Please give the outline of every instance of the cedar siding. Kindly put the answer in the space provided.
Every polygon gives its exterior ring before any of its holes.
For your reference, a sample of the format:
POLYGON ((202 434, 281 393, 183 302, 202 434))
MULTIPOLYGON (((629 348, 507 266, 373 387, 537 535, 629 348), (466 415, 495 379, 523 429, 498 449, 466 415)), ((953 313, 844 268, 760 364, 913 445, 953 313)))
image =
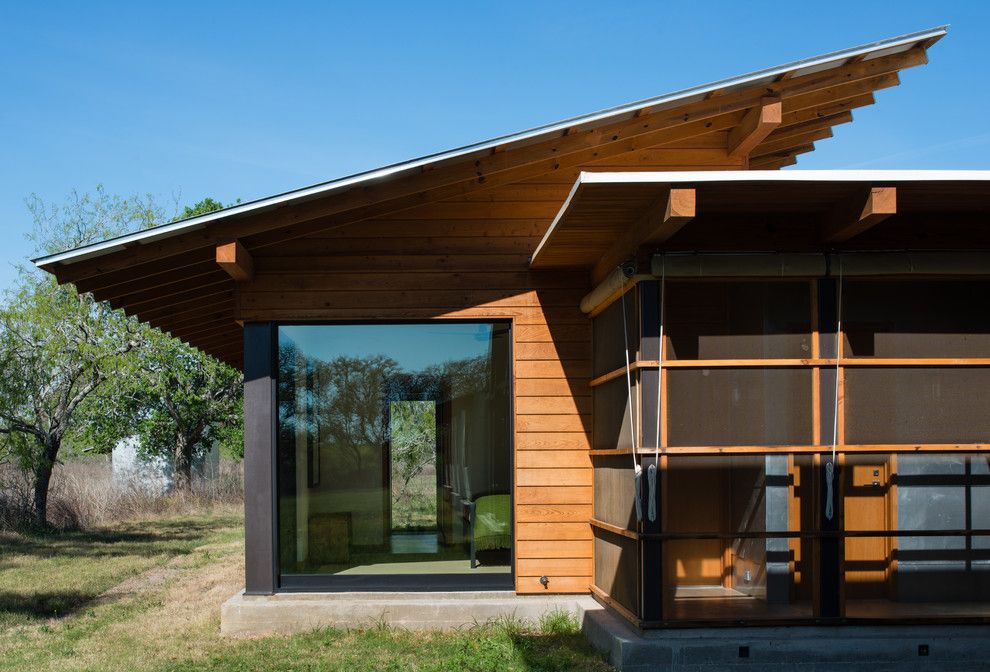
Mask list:
MULTIPOLYGON (((255 278, 236 286, 236 319, 246 322, 447 319, 512 320, 513 329, 516 586, 518 592, 587 592, 592 576, 592 470, 589 455, 591 431, 591 323, 577 306, 592 286, 588 272, 568 270, 529 270, 529 259, 572 185, 556 176, 493 189, 482 195, 467 196, 273 245, 253 253, 255 278), (545 574, 550 580, 547 590, 538 581, 545 574)), ((740 169, 740 162, 730 160, 724 148, 701 147, 634 153, 610 161, 607 167, 631 170, 740 169)), ((582 168, 601 168, 597 163, 582 168)))

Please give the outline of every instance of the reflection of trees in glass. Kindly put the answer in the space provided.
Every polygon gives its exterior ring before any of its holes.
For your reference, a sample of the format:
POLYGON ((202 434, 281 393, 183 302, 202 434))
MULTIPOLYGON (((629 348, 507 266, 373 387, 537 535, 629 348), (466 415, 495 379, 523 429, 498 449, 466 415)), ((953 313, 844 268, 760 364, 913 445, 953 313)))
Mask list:
POLYGON ((436 403, 431 401, 393 401, 390 405, 391 458, 392 470, 392 528, 430 528, 436 525, 437 518, 436 463, 437 456, 436 403))
POLYGON ((314 420, 316 424, 312 431, 318 432, 321 448, 330 450, 331 480, 352 485, 376 485, 363 482, 380 471, 368 467, 380 463, 382 447, 387 437, 386 418, 383 409, 382 382, 398 373, 398 363, 383 354, 361 358, 341 356, 327 362, 317 360, 313 365, 314 420))
MULTIPOLYGON (((343 487, 366 487, 379 485, 382 446, 388 441, 392 442, 393 475, 399 475, 405 488, 436 461, 436 422, 433 404, 487 390, 491 379, 491 363, 486 355, 436 364, 414 373, 403 372, 395 360, 382 354, 359 357, 340 356, 326 361, 303 356, 292 341, 286 339, 280 344, 278 386, 280 440, 284 446, 293 445, 299 423, 304 423, 308 434, 322 452, 325 478, 343 487), (391 436, 386 405, 393 401, 430 399, 431 403, 420 405, 394 404, 391 411, 400 413, 401 423, 392 425, 403 429, 397 436, 391 436), (307 409, 305 417, 298 417, 302 408, 307 409), (306 366, 306 372, 299 372, 299 366, 306 366)), ((282 451, 282 460, 294 460, 295 456, 282 451)))

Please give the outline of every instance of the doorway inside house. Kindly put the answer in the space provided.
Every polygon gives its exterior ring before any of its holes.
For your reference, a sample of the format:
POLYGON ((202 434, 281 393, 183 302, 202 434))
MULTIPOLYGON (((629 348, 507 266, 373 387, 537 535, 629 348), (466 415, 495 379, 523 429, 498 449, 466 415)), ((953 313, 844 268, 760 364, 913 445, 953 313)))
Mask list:
POLYGON ((439 467, 440 452, 437 431, 437 404, 435 400, 394 400, 389 403, 389 444, 387 454, 389 462, 387 491, 390 496, 390 549, 393 554, 432 553, 438 550, 440 539, 438 479, 442 471, 439 467))
POLYGON ((509 325, 497 323, 304 325, 279 328, 279 563, 283 586, 372 587, 508 587, 511 583, 511 555, 509 325))

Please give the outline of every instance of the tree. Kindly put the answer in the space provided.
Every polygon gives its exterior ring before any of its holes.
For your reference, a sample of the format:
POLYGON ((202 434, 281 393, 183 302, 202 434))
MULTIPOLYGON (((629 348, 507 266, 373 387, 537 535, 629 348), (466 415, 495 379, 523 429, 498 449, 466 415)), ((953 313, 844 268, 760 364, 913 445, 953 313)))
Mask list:
POLYGON ((49 277, 28 276, 22 279, 21 286, 0 313, 0 433, 8 437, 8 448, 23 468, 32 473, 34 519, 39 528, 47 525, 48 492, 54 467, 66 437, 78 428, 77 410, 109 378, 126 375, 126 354, 139 345, 136 322, 85 295, 79 295, 70 287, 60 287, 49 277))
MULTIPOLYGON (((208 450, 215 441, 236 441, 243 412, 241 373, 216 359, 156 329, 144 326, 141 348, 132 353, 133 375, 94 399, 87 407, 89 422, 89 440, 101 450, 109 450, 122 438, 137 436, 143 454, 166 455, 171 459, 177 487, 188 488, 191 483, 193 461, 208 450)), ((223 205, 211 197, 184 209, 179 218, 188 218, 221 209, 223 205)))
POLYGON ((210 197, 206 197, 192 206, 185 206, 182 211, 176 219, 177 220, 187 219, 219 210, 225 207, 222 203, 210 197))
MULTIPOLYGON (((139 343, 137 323, 69 287, 58 287, 54 279, 31 268, 21 267, 19 280, 0 313, 0 432, 6 439, 6 449, 32 477, 34 518, 39 527, 47 525, 48 492, 53 470, 66 439, 82 428, 80 408, 92 398, 107 379, 121 374, 127 367, 127 356, 139 343)), ((64 206, 49 205, 33 194, 26 202, 34 221, 34 230, 28 236, 39 254, 52 253, 86 244, 148 226, 160 220, 161 212, 149 197, 121 198, 109 195, 100 184, 92 194, 71 193, 64 206)))
POLYGON ((108 194, 103 186, 98 184, 93 193, 79 193, 73 189, 63 206, 47 203, 34 193, 25 201, 34 223, 33 229, 26 237, 34 243, 36 254, 52 254, 115 237, 128 232, 148 228, 164 220, 164 212, 149 195, 126 198, 108 194))
POLYGON ((142 347, 134 352, 133 375, 110 391, 117 399, 117 413, 113 416, 103 415, 111 424, 110 437, 116 440, 128 435, 137 436, 143 453, 169 455, 173 466, 176 486, 187 489, 191 483, 193 461, 207 451, 223 430, 239 422, 241 415, 241 374, 220 361, 154 329, 145 329, 142 347))
MULTIPOLYGON (((20 280, 0 314, 0 434, 5 437, 6 450, 32 476, 34 519, 39 526, 47 525, 48 492, 53 471, 65 442, 74 438, 107 440, 113 434, 131 435, 136 425, 151 447, 168 445, 182 477, 187 480, 190 457, 215 424, 228 421, 232 380, 239 376, 226 366, 95 301, 90 294, 79 294, 71 287, 59 287, 51 277, 22 266, 20 280), (114 379, 112 391, 104 384, 114 379)), ((93 194, 71 193, 65 205, 51 205, 32 195, 26 204, 34 219, 34 230, 29 236, 39 254, 53 253, 110 238, 164 221, 163 213, 149 196, 125 198, 110 195, 99 185, 93 194)), ((223 207, 211 198, 186 209, 191 216, 223 207)))

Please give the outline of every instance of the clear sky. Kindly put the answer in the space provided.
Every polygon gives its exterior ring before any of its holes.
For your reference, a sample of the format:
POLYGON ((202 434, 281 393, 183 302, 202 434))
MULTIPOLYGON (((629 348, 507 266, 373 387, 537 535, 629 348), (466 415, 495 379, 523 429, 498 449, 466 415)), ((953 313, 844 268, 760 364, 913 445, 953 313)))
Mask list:
POLYGON ((797 168, 990 168, 990 132, 985 128, 990 106, 990 3, 980 1, 810 2, 711 1, 707 2, 425 2, 278 3, 224 2, 9 2, 0 8, 0 288, 13 278, 11 265, 32 253, 22 234, 31 227, 23 199, 34 192, 47 201, 62 202, 70 190, 90 191, 99 182, 116 195, 151 194, 163 202, 193 203, 208 195, 222 201, 249 200, 528 127, 826 52, 950 22, 950 35, 932 49, 928 66, 904 72, 900 88, 878 92, 878 105, 855 112, 856 122, 840 128, 813 153, 800 157, 797 168))
POLYGON ((493 327, 487 324, 443 323, 439 324, 399 324, 383 329, 378 325, 291 325, 279 327, 279 338, 291 340, 307 357, 328 361, 340 356, 360 358, 382 355, 396 360, 402 370, 408 372, 418 372, 432 366, 469 358, 489 355, 493 336, 493 327))

